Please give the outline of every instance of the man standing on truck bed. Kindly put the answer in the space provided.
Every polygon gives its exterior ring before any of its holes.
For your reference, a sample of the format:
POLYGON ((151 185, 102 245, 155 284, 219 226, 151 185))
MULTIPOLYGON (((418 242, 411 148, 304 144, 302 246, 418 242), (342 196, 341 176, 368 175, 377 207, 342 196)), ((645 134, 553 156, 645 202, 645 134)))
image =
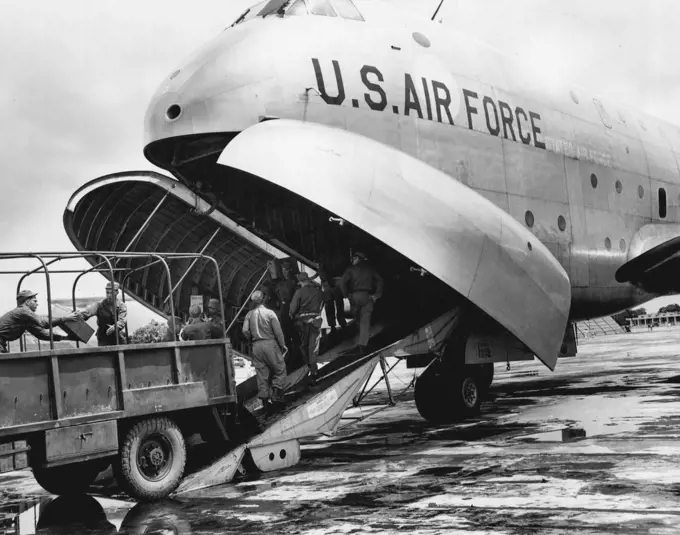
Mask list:
POLYGON ((225 324, 222 317, 222 312, 221 307, 220 300, 215 298, 211 298, 208 302, 207 312, 207 321, 211 324, 221 329, 223 334, 218 337, 220 338, 224 337, 225 324))
POLYGON ((359 336, 358 343, 360 356, 366 354, 370 331, 371 318, 375 302, 382 296, 383 288, 383 280, 374 267, 367 262, 367 257, 363 252, 355 251, 352 255, 352 265, 345 272, 339 282, 343 295, 349 298, 352 311, 359 326, 359 336))
MULTIPOLYGON (((39 340, 50 341, 50 327, 63 325, 66 321, 76 319, 77 315, 73 313, 61 318, 53 318, 51 324, 47 318, 39 316, 34 312, 38 308, 37 293, 27 290, 22 290, 16 297, 17 307, 0 317, 0 353, 9 353, 9 347, 8 342, 19 339, 23 333, 27 331, 39 340)), ((53 333, 53 341, 59 341, 71 338, 53 333)))
POLYGON ((110 281, 106 286, 106 298, 99 302, 94 303, 82 311, 77 311, 77 314, 85 321, 96 315, 98 325, 96 333, 98 342, 98 346, 108 346, 117 344, 116 335, 116 330, 118 333, 118 344, 123 344, 127 343, 124 333, 127 320, 127 308, 125 303, 118 299, 119 285, 117 282, 112 283, 110 281), (114 322, 114 305, 117 322, 114 322))
POLYGON ((272 404, 281 406, 284 402, 284 380, 286 376, 286 368, 283 354, 286 350, 285 339, 276 313, 263 305, 264 295, 262 291, 256 290, 251 296, 254 308, 248 312, 244 320, 242 331, 248 340, 252 342, 252 356, 257 378, 258 396, 262 401, 264 410, 267 415, 271 412, 272 404))
POLYGON ((197 305, 192 305, 189 310, 190 317, 189 321, 182 331, 181 336, 181 340, 197 340, 220 339, 224 337, 224 332, 223 327, 217 325, 210 321, 206 322, 201 319, 201 308, 197 305))

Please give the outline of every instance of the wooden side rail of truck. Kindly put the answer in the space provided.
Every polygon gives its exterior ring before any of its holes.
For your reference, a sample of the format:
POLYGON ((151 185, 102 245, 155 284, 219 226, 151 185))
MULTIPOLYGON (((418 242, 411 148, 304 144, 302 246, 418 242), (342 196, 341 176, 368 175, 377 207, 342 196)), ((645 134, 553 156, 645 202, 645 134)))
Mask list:
POLYGON ((234 372, 227 339, 189 342, 175 342, 103 347, 87 347, 0 355, 0 461, 0 471, 22 467, 28 461, 39 484, 54 495, 85 492, 101 470, 112 462, 118 483, 133 499, 148 500, 165 497, 177 487, 183 475, 186 458, 185 437, 194 432, 216 433, 223 429, 220 418, 234 410, 236 399, 234 372))

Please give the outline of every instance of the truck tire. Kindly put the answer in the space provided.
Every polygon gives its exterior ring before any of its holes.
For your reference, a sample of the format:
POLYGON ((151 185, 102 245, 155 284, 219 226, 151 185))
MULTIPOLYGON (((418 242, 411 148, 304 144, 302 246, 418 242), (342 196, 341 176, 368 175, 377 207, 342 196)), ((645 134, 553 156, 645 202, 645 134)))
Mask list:
POLYGON ((165 498, 177 488, 183 476, 186 462, 186 445, 181 431, 174 421, 166 417, 153 417, 138 422, 124 433, 118 460, 115 465, 116 479, 123 490, 131 497, 140 501, 151 501, 165 498))
POLYGON ((147 535, 163 533, 188 534, 192 532, 191 526, 188 520, 188 515, 183 511, 181 503, 170 500, 163 500, 163 501, 152 503, 139 503, 132 508, 126 515, 121 525, 121 531, 129 535, 147 535))
POLYGON ((34 467, 33 473, 36 480, 41 487, 52 494, 63 496, 69 496, 82 494, 86 493, 89 488, 105 465, 99 460, 72 463, 54 467, 34 467))

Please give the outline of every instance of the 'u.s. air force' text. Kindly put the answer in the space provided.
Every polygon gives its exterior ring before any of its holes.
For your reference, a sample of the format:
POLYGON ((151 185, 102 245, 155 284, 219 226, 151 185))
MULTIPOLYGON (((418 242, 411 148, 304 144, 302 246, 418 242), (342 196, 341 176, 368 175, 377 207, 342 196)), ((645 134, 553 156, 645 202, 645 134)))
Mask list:
MULTIPOLYGON (((462 92, 468 129, 474 129, 481 119, 481 130, 485 129, 489 134, 544 149, 546 144, 541 140, 540 115, 534 111, 526 110, 519 106, 512 107, 509 103, 463 88, 462 92)), ((399 96, 390 96, 390 102, 399 99, 401 106, 393 103, 390 108, 394 114, 402 113, 407 116, 411 116, 447 124, 454 125, 454 118, 451 111, 452 97, 451 91, 445 82, 421 77, 420 80, 408 73, 404 73, 403 102, 399 96)), ((362 95, 364 103, 372 110, 383 111, 388 108, 388 96, 383 86, 384 76, 376 66, 364 65, 359 71, 361 82, 368 91, 362 95)), ((341 105, 347 99, 341 65, 336 59, 331 62, 336 83, 328 85, 318 58, 311 58, 320 96, 328 105, 341 105), (327 87, 337 86, 337 95, 329 95, 327 87)), ((352 107, 357 108, 361 106, 359 98, 351 98, 352 107)))

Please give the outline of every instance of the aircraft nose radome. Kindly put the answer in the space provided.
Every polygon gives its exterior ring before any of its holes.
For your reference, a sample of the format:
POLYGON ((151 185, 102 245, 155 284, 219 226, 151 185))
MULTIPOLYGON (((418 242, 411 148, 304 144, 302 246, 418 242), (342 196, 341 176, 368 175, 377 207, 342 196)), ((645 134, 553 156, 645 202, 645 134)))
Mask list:
POLYGON ((260 115, 264 115, 262 99, 276 84, 273 75, 276 69, 271 48, 271 40, 266 37, 267 31, 260 31, 256 23, 228 29, 198 52, 183 65, 175 69, 159 88, 149 104, 145 119, 145 141, 146 145, 162 139, 195 134, 240 131, 257 122, 260 115))

